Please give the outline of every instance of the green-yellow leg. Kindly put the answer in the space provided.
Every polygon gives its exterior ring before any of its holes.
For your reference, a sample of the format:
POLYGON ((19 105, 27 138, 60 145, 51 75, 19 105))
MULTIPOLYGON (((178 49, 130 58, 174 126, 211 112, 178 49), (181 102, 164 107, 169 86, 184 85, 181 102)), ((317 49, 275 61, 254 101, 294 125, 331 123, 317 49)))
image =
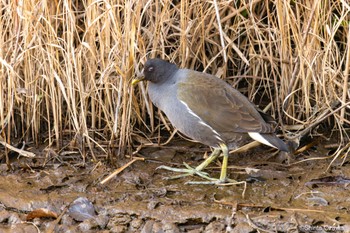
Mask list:
POLYGON ((227 178, 227 172, 228 160, 229 152, 227 146, 225 144, 221 144, 220 146, 222 150, 223 158, 221 169, 221 171, 219 181, 221 183, 225 183, 227 178))
POLYGON ((231 185, 243 183, 246 183, 244 182, 239 182, 227 178, 227 172, 228 160, 229 152, 227 146, 224 144, 220 144, 220 147, 223 155, 223 159, 221 169, 220 178, 218 179, 212 178, 208 179, 211 181, 207 181, 201 182, 203 181, 195 182, 188 182, 185 184, 206 184, 231 185))
POLYGON ((197 175, 209 180, 217 180, 210 177, 209 177, 208 173, 201 171, 204 169, 213 161, 220 155, 221 148, 215 148, 214 150, 208 158, 195 168, 190 167, 188 164, 184 163, 184 164, 186 168, 174 168, 166 166, 160 166, 156 169, 164 169, 176 172, 184 173, 179 175, 167 178, 168 179, 175 179, 192 175, 197 174, 197 175))

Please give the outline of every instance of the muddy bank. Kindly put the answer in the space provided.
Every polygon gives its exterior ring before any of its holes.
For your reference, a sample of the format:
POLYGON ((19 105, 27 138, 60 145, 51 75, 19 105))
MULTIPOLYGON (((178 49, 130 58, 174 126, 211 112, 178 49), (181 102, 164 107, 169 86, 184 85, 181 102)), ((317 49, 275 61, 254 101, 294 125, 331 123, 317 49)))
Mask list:
MULTIPOLYGON (((184 161, 194 167, 202 160, 203 152, 208 149, 195 144, 180 146, 175 144, 166 148, 148 148, 141 150, 138 156, 144 157, 146 161, 137 161, 104 185, 99 182, 115 169, 105 162, 82 164, 79 155, 58 159, 48 158, 45 151, 32 150, 38 156, 34 159, 23 159, 13 161, 11 170, 3 163, 0 167, 0 232, 217 232, 260 232, 350 232, 350 198, 349 194, 350 162, 337 161, 326 171, 332 158, 297 162, 316 157, 326 158, 329 152, 320 146, 298 155, 291 159, 289 165, 284 159, 261 147, 244 154, 231 155, 229 176, 240 181, 247 181, 247 185, 223 186, 201 185, 184 185, 186 181, 201 179, 197 177, 187 177, 175 180, 164 180, 175 173, 155 169, 160 165, 180 167, 184 161), (91 202, 93 210, 89 215, 78 209, 80 218, 70 209, 74 200, 84 197, 91 202), (48 214, 39 215, 37 210, 46 210, 48 214)), ((214 164, 206 171, 218 178, 220 170, 219 164, 214 164)))

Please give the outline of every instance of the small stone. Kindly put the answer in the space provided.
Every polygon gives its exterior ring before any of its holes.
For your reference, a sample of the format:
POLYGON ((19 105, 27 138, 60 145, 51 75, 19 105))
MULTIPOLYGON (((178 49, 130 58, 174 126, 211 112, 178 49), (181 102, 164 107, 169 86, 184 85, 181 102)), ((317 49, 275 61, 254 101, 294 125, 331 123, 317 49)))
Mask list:
POLYGON ((82 221, 96 217, 96 212, 93 204, 85 197, 80 197, 73 201, 68 210, 68 214, 75 220, 78 221, 82 221))

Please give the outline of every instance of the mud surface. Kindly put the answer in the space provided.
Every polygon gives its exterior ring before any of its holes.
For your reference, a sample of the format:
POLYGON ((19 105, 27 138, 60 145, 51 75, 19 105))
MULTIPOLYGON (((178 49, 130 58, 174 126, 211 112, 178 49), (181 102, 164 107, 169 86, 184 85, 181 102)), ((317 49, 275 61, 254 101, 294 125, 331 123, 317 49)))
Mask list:
MULTIPOLYGON (((181 168, 184 161, 193 166, 199 165, 208 149, 197 144, 180 141, 173 141, 172 145, 142 149, 136 156, 145 158, 145 161, 136 161, 104 185, 99 182, 110 174, 117 168, 130 161, 129 159, 119 160, 119 164, 115 167, 106 162, 93 163, 89 161, 84 163, 78 151, 58 152, 51 149, 40 150, 32 148, 27 149, 37 154, 35 159, 24 158, 12 161, 11 169, 3 162, 0 167, 0 232, 193 232, 350 232, 350 197, 349 193, 350 165, 346 157, 339 158, 326 170, 333 158, 329 158, 333 151, 322 142, 300 154, 289 157, 275 153, 262 146, 245 153, 231 155, 229 162, 229 177, 241 181, 247 181, 246 188, 243 184, 231 186, 199 185, 185 185, 186 181, 201 180, 199 177, 191 176, 175 180, 162 179, 174 175, 172 171, 156 170, 161 164, 181 168), (91 202, 92 212, 84 213, 89 203, 85 201, 81 206, 73 204, 74 200, 84 197, 91 202)), ((218 161, 206 170, 212 177, 219 177, 220 165, 218 161)))

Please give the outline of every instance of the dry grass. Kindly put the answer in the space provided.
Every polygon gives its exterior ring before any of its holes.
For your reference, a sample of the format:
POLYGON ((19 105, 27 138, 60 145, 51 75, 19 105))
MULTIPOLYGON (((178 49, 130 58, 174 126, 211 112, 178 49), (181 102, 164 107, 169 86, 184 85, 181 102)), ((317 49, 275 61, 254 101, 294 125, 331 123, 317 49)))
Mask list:
POLYGON ((0 103, 1 140, 13 144, 13 139, 31 141, 39 144, 46 142, 51 146, 63 147, 68 139, 81 150, 84 157, 88 155, 95 159, 92 147, 99 147, 106 154, 104 141, 117 148, 118 154, 131 151, 132 139, 146 138, 159 127, 158 117, 146 96, 145 87, 135 88, 130 86, 131 79, 140 72, 147 57, 158 56, 175 62, 180 66, 213 73, 237 87, 263 108, 267 100, 272 102, 269 112, 277 118, 285 132, 292 130, 297 133, 311 125, 319 122, 321 117, 327 115, 325 119, 328 126, 341 133, 341 143, 348 140, 345 127, 350 124, 349 110, 350 24, 350 5, 346 0, 294 1, 265 1, 261 0, 239 1, 143 1, 71 1, 2 1, 0 5, 2 14, 0 20, 0 62, 1 66, 0 103))

